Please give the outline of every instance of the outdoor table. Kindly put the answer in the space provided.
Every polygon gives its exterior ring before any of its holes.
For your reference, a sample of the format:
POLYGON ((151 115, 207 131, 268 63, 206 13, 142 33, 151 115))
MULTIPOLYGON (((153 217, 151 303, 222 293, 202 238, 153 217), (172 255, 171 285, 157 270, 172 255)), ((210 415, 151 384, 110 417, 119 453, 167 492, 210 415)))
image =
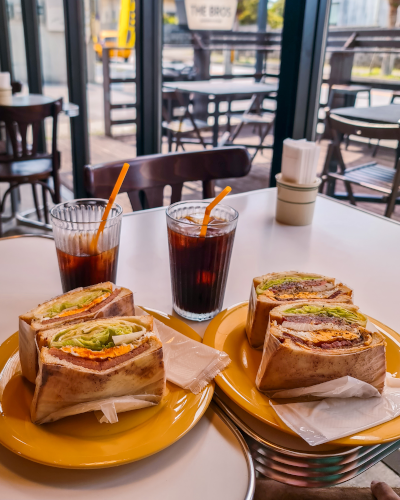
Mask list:
MULTIPOLYGON (((40 94, 33 94, 23 95, 13 94, 10 100, 6 103, 0 103, 1 106, 14 107, 22 107, 38 105, 48 104, 56 102, 58 98, 51 97, 40 94)), ((67 102, 63 102, 63 110, 64 114, 70 117, 74 117, 79 115, 79 106, 75 104, 67 102)))
POLYGON ((373 123, 394 124, 400 123, 400 105, 396 104, 390 104, 384 106, 362 107, 352 107, 336 108, 331 110, 331 113, 350 119, 364 121, 373 123))
POLYGON ((220 111, 219 106, 222 101, 233 100, 247 99, 253 96, 259 96, 268 95, 278 91, 278 84, 272 84, 257 82, 246 82, 246 83, 227 81, 221 82, 215 82, 211 80, 206 81, 176 82, 170 82, 162 84, 165 88, 172 89, 180 92, 189 93, 206 96, 214 96, 215 109, 212 115, 214 117, 213 134, 213 145, 215 148, 218 144, 219 122, 220 111))
MULTIPOLYGON (((400 105, 392 104, 383 106, 363 107, 351 107, 335 108, 330 111, 333 114, 352 120, 372 123, 391 124, 400 124, 400 105)), ((355 199, 361 201, 378 202, 382 200, 382 196, 370 195, 359 195, 355 194, 355 199)), ((336 159, 332 159, 330 167, 330 170, 336 171, 337 167, 336 159)), ((400 143, 398 143, 396 152, 395 165, 400 156, 400 143)), ((347 199, 347 194, 335 194, 342 199, 347 199)), ((329 194, 332 195, 334 191, 334 187, 331 187, 329 194)), ((374 153, 376 153, 376 148, 374 153)))
MULTIPOLYGON (((400 269, 397 263, 400 244, 400 224, 321 195, 317 199, 313 224, 309 226, 288 226, 275 222, 276 188, 229 196, 225 202, 239 211, 239 218, 224 303, 225 308, 248 299, 252 278, 268 272, 290 270, 308 271, 336 277, 355 290, 356 302, 364 312, 396 330, 400 330, 397 284, 400 280, 400 269)), ((245 458, 237 440, 210 409, 194 429, 178 442, 160 453, 134 464, 98 471, 72 471, 52 469, 25 460, 0 447, 0 490, 8 500, 28 498, 45 500, 52 498, 69 499, 71 495, 99 500, 111 498, 121 500, 144 494, 146 499, 166 498, 183 499, 243 499, 249 489, 249 476, 245 458)), ((173 314, 170 280, 165 207, 124 215, 122 226, 117 283, 134 291, 136 304, 173 314)), ((0 291, 0 343, 17 330, 19 314, 61 292, 54 242, 48 238, 11 237, 0 241, 0 281, 3 285, 0 291)), ((195 323, 184 320, 202 336, 209 322, 195 323)))

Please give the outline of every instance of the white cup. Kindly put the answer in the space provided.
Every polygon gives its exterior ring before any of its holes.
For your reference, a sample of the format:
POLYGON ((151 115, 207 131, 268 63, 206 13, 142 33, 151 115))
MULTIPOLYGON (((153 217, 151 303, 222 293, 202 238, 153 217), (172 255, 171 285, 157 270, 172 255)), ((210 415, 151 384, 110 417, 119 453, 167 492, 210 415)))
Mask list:
POLYGON ((317 178, 312 184, 298 184, 282 180, 282 175, 280 172, 276 177, 278 194, 277 192, 276 220, 284 224, 298 226, 304 226, 312 223, 318 189, 321 183, 321 179, 317 178))

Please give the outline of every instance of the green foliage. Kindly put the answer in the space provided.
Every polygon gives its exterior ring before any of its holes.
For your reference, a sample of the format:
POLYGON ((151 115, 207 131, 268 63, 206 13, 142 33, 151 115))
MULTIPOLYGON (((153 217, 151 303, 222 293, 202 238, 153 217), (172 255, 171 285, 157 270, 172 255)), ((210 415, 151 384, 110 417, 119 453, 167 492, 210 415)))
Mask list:
POLYGON ((239 24, 244 25, 256 24, 257 20, 258 0, 239 0, 237 10, 237 15, 239 24))
POLYGON ((277 0, 268 10, 268 25, 273 29, 283 28, 283 18, 284 12, 285 0, 277 0))
MULTIPOLYGON (((239 0, 238 4, 237 13, 239 24, 244 25, 257 24, 257 17, 259 0, 239 0)), ((268 25, 273 29, 281 28, 283 25, 283 17, 285 0, 276 0, 273 4, 270 0, 270 6, 268 9, 268 25)))
POLYGON ((164 13, 163 16, 163 24, 171 24, 176 25, 178 24, 178 20, 177 15, 164 13))

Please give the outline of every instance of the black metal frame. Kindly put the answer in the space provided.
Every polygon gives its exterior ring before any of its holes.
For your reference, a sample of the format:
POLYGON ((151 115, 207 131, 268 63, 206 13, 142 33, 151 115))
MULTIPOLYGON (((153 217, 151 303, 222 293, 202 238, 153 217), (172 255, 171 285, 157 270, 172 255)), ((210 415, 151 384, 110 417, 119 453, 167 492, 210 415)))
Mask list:
POLYGON ((0 65, 1 71, 5 72, 9 72, 11 76, 11 81, 13 81, 13 72, 11 54, 10 38, 8 22, 7 9, 6 0, 0 0, 0 65))
MULTIPOLYGON (((43 94, 43 86, 42 65, 40 48, 39 25, 36 0, 21 0, 21 6, 24 34, 27 73, 29 92, 35 94, 43 94)), ((42 123, 40 129, 38 141, 38 150, 44 152, 47 150, 46 145, 44 123, 42 123)))
POLYGON ((284 139, 290 137, 295 139, 306 138, 312 141, 315 137, 316 122, 319 102, 317 98, 322 80, 322 68, 328 28, 328 18, 330 7, 330 0, 286 0, 282 39, 280 80, 277 101, 274 146, 274 150, 270 178, 270 186, 276 186, 275 175, 280 172, 284 139))
POLYGON ((161 152, 162 81, 162 0, 137 0, 136 5, 136 103, 137 115, 136 119, 137 125, 137 156, 157 153, 161 152))
POLYGON ((73 103, 79 105, 79 115, 70 121, 74 189, 74 194, 76 198, 81 198, 86 196, 86 192, 84 184, 84 168, 90 161, 88 129, 86 77, 86 61, 85 38, 84 31, 85 27, 84 14, 84 9, 82 0, 64 0, 65 35, 66 45, 66 53, 69 99, 73 103))
MULTIPOLYGON (((136 123, 136 119, 132 118, 120 120, 112 120, 112 109, 119 109, 136 108, 136 103, 125 103, 113 104, 111 101, 111 85, 115 83, 136 83, 136 78, 111 78, 110 73, 110 51, 118 51, 120 48, 107 48, 103 47, 102 54, 103 80, 104 102, 104 115, 105 135, 111 137, 112 137, 112 131, 111 127, 115 125, 130 124, 136 123)), ((127 50, 126 47, 120 50, 127 50)))
MULTIPOLYGON (((267 26, 267 12, 268 0, 259 0, 258 6, 257 21, 257 27, 259 32, 266 32, 267 26)), ((255 72, 258 73, 262 73, 263 69, 264 57, 266 57, 267 53, 257 51, 256 55, 256 59, 255 72)), ((256 79, 256 81, 260 81, 261 77, 256 79)))

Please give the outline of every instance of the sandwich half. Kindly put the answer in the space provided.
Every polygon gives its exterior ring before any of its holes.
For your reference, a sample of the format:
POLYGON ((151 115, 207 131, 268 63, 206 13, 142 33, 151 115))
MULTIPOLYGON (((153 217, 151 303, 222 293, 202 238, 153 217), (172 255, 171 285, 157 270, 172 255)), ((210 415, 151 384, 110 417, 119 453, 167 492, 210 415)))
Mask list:
POLYGON ((246 325, 246 332, 250 345, 254 348, 262 348, 269 320, 269 315, 271 310, 276 307, 294 301, 303 300, 308 300, 326 301, 336 303, 352 303, 352 290, 341 283, 335 285, 335 279, 317 274, 292 271, 287 272, 273 273, 254 278, 251 288, 248 313, 246 325))
POLYGON ((35 382, 38 366, 37 351, 35 343, 35 336, 38 331, 50 329, 67 324, 85 321, 96 318, 116 316, 134 315, 133 293, 125 288, 114 286, 110 281, 83 288, 78 288, 46 302, 19 317, 19 349, 22 371, 23 375, 31 382, 35 382))
POLYGON ((153 326, 153 318, 149 316, 131 316, 94 320, 39 332, 37 336, 37 342, 39 353, 39 369, 36 381, 36 387, 31 407, 31 418, 33 423, 40 424, 57 420, 66 416, 93 410, 93 406, 83 404, 98 401, 104 404, 109 398, 120 398, 126 396, 135 396, 155 404, 160 402, 165 390, 165 375, 162 344, 153 326))
POLYGON ((262 392, 307 387, 345 376, 350 376, 372 385, 381 393, 384 387, 386 371, 385 339, 379 332, 367 331, 367 317, 359 311, 357 306, 345 304, 334 304, 327 302, 298 302, 280 306, 272 310, 263 351, 262 359, 256 378, 257 388, 262 392))

